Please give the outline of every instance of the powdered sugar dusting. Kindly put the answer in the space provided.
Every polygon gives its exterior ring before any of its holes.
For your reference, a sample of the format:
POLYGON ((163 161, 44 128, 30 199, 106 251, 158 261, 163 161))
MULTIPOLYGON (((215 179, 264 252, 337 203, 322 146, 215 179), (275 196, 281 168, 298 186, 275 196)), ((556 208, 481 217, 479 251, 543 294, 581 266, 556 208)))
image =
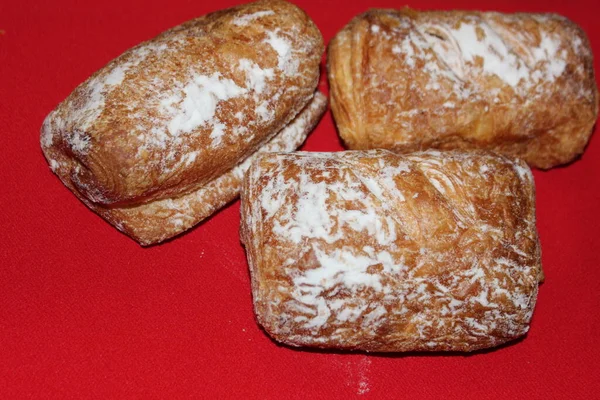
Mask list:
POLYGON ((463 59, 467 62, 474 64, 479 57, 483 62, 483 71, 488 74, 492 74, 497 76, 512 87, 517 86, 521 80, 526 80, 529 76, 530 72, 526 65, 513 53, 509 49, 504 41, 485 22, 477 23, 461 23, 459 28, 451 30, 453 37, 456 41, 460 49, 463 59), (483 39, 479 40, 477 29, 481 30, 483 39))
POLYGON ((370 384, 370 380, 369 378, 371 361, 368 356, 362 356, 360 360, 356 365, 358 377, 357 395, 364 395, 370 392, 371 389, 370 384))
POLYGON ((367 394, 371 391, 371 381, 370 377, 371 373, 371 367, 372 361, 370 356, 366 355, 346 355, 333 355, 332 360, 336 369, 337 370, 341 371, 345 379, 344 384, 353 390, 357 395, 361 396, 367 394))
POLYGON ((291 75, 296 73, 298 68, 298 60, 294 58, 291 43, 287 38, 279 34, 279 30, 267 32, 268 38, 264 41, 269 44, 278 55, 278 68, 286 73, 286 74, 291 75))
MULTIPOLYGON (((561 45, 561 41, 556 36, 552 36, 544 32, 542 35, 539 47, 534 48, 532 51, 535 63, 546 63, 545 76, 546 79, 552 81, 559 77, 562 74, 566 67, 566 54, 558 51, 561 45)), ((576 37, 574 43, 577 52, 578 43, 582 42, 580 38, 576 37)))
POLYGON ((239 62, 240 69, 246 73, 246 80, 247 88, 254 90, 257 93, 262 93, 265 89, 266 83, 274 77, 274 73, 273 69, 263 69, 257 64, 250 60, 246 59, 241 59, 239 62))
POLYGON ((73 151, 78 154, 84 154, 88 151, 90 144, 91 139, 89 135, 87 135, 84 131, 78 130, 73 130, 67 137, 67 142, 69 143, 72 150, 73 151))
MULTIPOLYGON (((520 32, 514 32, 498 24, 490 17, 499 15, 484 13, 480 16, 470 15, 462 19, 457 26, 442 19, 434 21, 425 14, 422 18, 411 20, 414 26, 399 43, 393 45, 392 52, 402 56, 407 66, 414 68, 418 59, 425 60, 425 69, 431 77, 428 89, 440 90, 441 86, 438 81, 439 76, 471 80, 479 74, 495 76, 514 90, 517 94, 526 95, 531 88, 542 82, 552 82, 562 75, 567 65, 567 56, 566 45, 557 34, 540 29, 540 40, 538 46, 532 46, 526 55, 516 53, 509 43, 520 40, 520 32), (437 61, 432 58, 433 54, 437 57, 437 61)), ((407 17, 402 17, 401 22, 406 26, 407 17)), ((462 84, 454 87, 456 93, 462 84)), ((577 47, 576 40, 573 46, 577 47)))
MULTIPOLYGON (((272 204, 281 204, 283 196, 292 191, 298 194, 298 201, 294 211, 290 210, 283 219, 287 222, 275 221, 274 232, 298 244, 306 238, 316 238, 321 239, 328 243, 333 243, 344 238, 344 227, 349 227, 356 231, 365 231, 376 238, 381 245, 389 244, 395 236, 395 223, 393 219, 383 217, 376 214, 376 207, 381 201, 380 196, 383 189, 379 187, 379 183, 352 172, 345 170, 341 175, 338 182, 314 182, 309 174, 300 174, 297 181, 291 182, 286 182, 279 178, 269 181, 267 188, 261 193, 260 202, 264 210, 269 214, 273 214, 275 208, 272 204), (342 208, 332 208, 328 202, 332 192, 343 201, 360 204, 361 208, 356 210, 346 210, 342 208), (365 196, 365 191, 370 194, 365 196)), ((381 174, 382 184, 401 201, 405 200, 388 173, 393 169, 384 169, 381 174)), ((302 158, 298 162, 302 165, 302 158)))
POLYGON ((273 112, 269 107, 269 103, 265 101, 265 102, 260 103, 260 104, 256 109, 256 113, 261 121, 266 121, 271 120, 274 114, 273 112))
POLYGON ((54 136, 52 121, 56 121, 55 124, 60 126, 64 125, 64 121, 56 116, 56 112, 51 112, 45 119, 42 126, 41 131, 40 142, 43 149, 47 149, 53 144, 54 136), (57 120, 60 119, 60 121, 57 120))
POLYGON ((183 87, 181 95, 178 93, 162 102, 165 111, 171 115, 171 119, 167 127, 169 133, 174 136, 178 135, 182 132, 190 132, 201 126, 207 124, 213 126, 213 132, 210 137, 214 136, 218 137, 222 136, 223 125, 217 120, 213 119, 219 102, 238 96, 245 93, 245 89, 236 85, 234 81, 224 78, 218 73, 214 73, 210 76, 198 75, 194 75, 189 83, 183 87))
POLYGON ((264 11, 260 11, 238 17, 234 19, 233 24, 239 26, 247 26, 250 22, 263 17, 275 14, 272 10, 266 10, 264 11))
MULTIPOLYGON (((80 86, 77 90, 86 93, 85 101, 76 103, 72 102, 68 105, 71 109, 70 120, 76 123, 77 128, 66 137, 67 143, 71 146, 72 150, 81 156, 87 154, 92 143, 91 139, 87 132, 103 111, 105 104, 106 95, 116 87, 122 84, 128 71, 143 62, 149 55, 159 53, 165 51, 166 47, 148 44, 131 50, 131 56, 126 58, 127 61, 115 64, 102 73, 97 75, 80 86)), ((53 128, 60 131, 65 129, 66 120, 58 119, 53 122, 57 125, 53 128)), ((42 144, 47 146, 51 139, 49 138, 42 144)))
POLYGON ((122 66, 117 66, 106 76, 105 81, 104 80, 105 85, 116 85, 121 84, 125 76, 126 69, 122 66))
POLYGON ((57 171, 60 166, 60 165, 56 160, 52 159, 51 158, 50 163, 49 161, 50 167, 53 172, 57 171))
MULTIPOLYGON (((392 45, 392 53, 397 55, 403 58, 403 62, 410 68, 417 68, 417 62, 423 62, 423 69, 429 77, 429 81, 426 85, 426 90, 440 90, 442 82, 446 80, 451 82, 454 93, 460 98, 466 98, 471 96, 471 92, 465 88, 462 82, 464 74, 460 58, 452 49, 448 44, 442 41, 437 37, 428 33, 429 25, 417 26, 414 30, 409 30, 399 44, 392 45)), ((400 21, 406 30, 410 27, 405 18, 400 21)))
POLYGON ((568 162, 583 151, 597 116, 597 94, 590 46, 582 29, 564 17, 521 13, 511 14, 469 11, 427 11, 375 9, 360 15, 337 34, 331 44, 329 68, 333 99, 332 108, 341 135, 350 149, 385 148, 400 152, 407 152, 430 148, 485 148, 525 159, 530 165, 545 169, 568 162))

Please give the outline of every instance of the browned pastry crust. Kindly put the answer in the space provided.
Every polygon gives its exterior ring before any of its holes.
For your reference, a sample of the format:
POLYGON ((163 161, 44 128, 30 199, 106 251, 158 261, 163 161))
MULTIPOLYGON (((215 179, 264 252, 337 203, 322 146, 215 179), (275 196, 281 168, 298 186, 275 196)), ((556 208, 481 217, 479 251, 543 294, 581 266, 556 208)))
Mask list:
POLYGON ((91 202, 82 195, 68 181, 64 182, 85 204, 117 228, 143 245, 150 245, 158 243, 181 233, 191 228, 211 215, 218 210, 238 197, 243 177, 251 162, 261 152, 282 152, 295 150, 302 144, 310 132, 318 122, 326 109, 327 98, 318 91, 309 104, 294 120, 272 139, 244 161, 227 172, 194 191, 175 198, 162 199, 131 206, 119 207, 105 207, 91 202))
POLYGON ((302 143, 307 132, 304 128, 315 125, 324 108, 324 98, 315 95, 323 46, 321 34, 306 14, 296 6, 281 0, 265 0, 217 12, 189 21, 127 51, 101 69, 81 85, 45 119, 41 134, 42 149, 52 169, 66 185, 89 206, 113 224, 144 244, 154 243, 183 231, 207 216, 236 196, 239 183, 227 174, 285 128, 306 107, 307 113, 300 121, 303 129, 291 128, 298 134, 270 145, 279 150, 293 150, 302 143), (181 210, 182 198, 203 192, 201 199, 210 202, 181 210), (166 207, 174 201, 179 204, 174 208, 166 207), (171 227, 160 228, 161 221, 171 227))
POLYGON ((562 16, 550 14, 504 14, 491 12, 435 11, 421 12, 405 8, 401 10, 372 10, 356 17, 331 41, 328 51, 328 71, 331 90, 331 106, 341 137, 350 149, 384 148, 399 152, 405 152, 433 148, 442 149, 483 148, 522 158, 535 167, 548 168, 571 161, 582 153, 592 131, 598 113, 598 94, 594 76, 592 55, 586 34, 575 24, 562 16))
POLYGON ((332 153, 273 153, 259 155, 245 176, 242 191, 242 214, 241 237, 246 248, 251 275, 255 311, 258 321, 273 338, 288 345, 375 351, 469 351, 496 346, 523 335, 528 331, 542 275, 539 243, 535 223, 535 194, 532 174, 525 162, 481 150, 469 151, 428 152, 399 155, 383 150, 332 153))

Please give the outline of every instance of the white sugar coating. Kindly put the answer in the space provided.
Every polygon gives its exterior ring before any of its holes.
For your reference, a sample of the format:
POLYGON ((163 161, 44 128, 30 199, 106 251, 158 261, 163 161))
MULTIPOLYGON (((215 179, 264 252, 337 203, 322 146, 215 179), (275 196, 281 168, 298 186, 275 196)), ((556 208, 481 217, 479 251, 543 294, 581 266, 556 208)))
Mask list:
POLYGON ((199 151, 194 151, 185 155, 184 155, 183 159, 186 165, 189 165, 193 163, 196 159, 199 153, 199 151))
POLYGON ((382 291, 381 276, 367 271, 368 267, 380 264, 383 266, 383 272, 393 272, 397 270, 406 269, 405 265, 393 263, 390 254, 385 251, 380 252, 374 256, 355 255, 351 249, 335 249, 333 252, 327 253, 314 246, 312 248, 319 263, 320 267, 307 270, 301 275, 294 278, 294 283, 301 291, 304 285, 313 288, 318 288, 319 292, 330 289, 338 284, 343 284, 347 289, 356 290, 364 286, 370 287, 382 291))
POLYGON ((375 309, 368 313, 364 315, 364 317, 362 323, 363 326, 376 326, 378 320, 381 320, 382 317, 386 316, 388 312, 384 306, 380 304, 375 309))
MULTIPOLYGON (((73 122, 76 127, 76 132, 71 132, 66 138, 67 142, 78 155, 82 156, 88 153, 92 142, 86 132, 97 119, 104 110, 106 95, 114 88, 122 84, 126 77, 128 71, 141 63, 147 57, 152 54, 162 52, 167 49, 163 46, 150 44, 146 44, 131 50, 131 55, 126 62, 122 62, 89 80, 77 89, 87 93, 84 97, 85 101, 80 103, 69 103, 70 111, 69 119, 73 122)), ((54 129, 59 131, 64 130, 64 124, 67 122, 56 118, 54 122, 56 125, 54 129)), ((47 147, 52 143, 52 135, 50 132, 43 141, 43 145, 47 147)))
POLYGON ((121 66, 116 66, 106 77, 104 83, 107 85, 116 85, 120 84, 123 81, 125 74, 126 69, 121 66))
POLYGON ((52 145, 54 136, 53 132, 52 121, 53 121, 55 125, 59 126, 63 126, 64 122, 61 118, 56 116, 56 112, 53 111, 46 117, 43 123, 41 130, 41 136, 40 141, 42 148, 48 148, 52 145))
MULTIPOLYGON (((246 117, 245 112, 239 111, 235 115, 240 124, 229 126, 216 117, 221 103, 250 93, 256 102, 254 110, 259 121, 271 121, 275 114, 272 102, 277 101, 277 96, 262 98, 271 88, 270 83, 275 77, 275 68, 263 68, 251 59, 240 59, 236 66, 245 78, 240 85, 216 72, 199 73, 195 70, 190 70, 189 75, 170 84, 172 90, 157 92, 154 97, 143 99, 142 107, 131 107, 135 110, 127 118, 132 122, 139 121, 139 132, 135 135, 139 142, 137 157, 144 157, 155 149, 168 150, 167 154, 158 162, 161 170, 167 173, 182 165, 189 166, 193 163, 192 159, 185 157, 187 136, 197 134, 199 127, 205 130, 214 147, 222 146, 228 132, 245 139, 249 138, 250 128, 241 125, 246 117), (156 113, 148 115, 144 112, 148 109, 156 109, 156 113), (144 125, 149 118, 153 124, 149 128, 144 125)), ((86 133, 103 111, 106 97, 113 88, 127 84, 128 71, 152 55, 159 55, 181 44, 181 38, 173 36, 151 43, 145 43, 123 54, 124 61, 120 61, 85 83, 80 90, 87 91, 85 103, 70 104, 70 118, 79 131, 65 136, 67 141, 79 155, 86 155, 94 141, 86 133)), ((278 59, 277 67, 287 73, 296 73, 300 62, 293 54, 292 42, 275 31, 269 32, 267 41, 277 53, 278 59)), ((59 118, 54 117, 46 129, 42 129, 41 141, 44 148, 52 144, 54 132, 66 131, 59 118)), ((262 17, 274 14, 270 9, 241 17, 237 22, 243 25, 262 17)), ((150 84, 149 89, 163 87, 166 83, 158 76, 150 84)))
MULTIPOLYGON (((48 163, 53 158, 59 164, 59 177, 85 201, 98 199, 94 190, 105 193, 104 203, 116 203, 127 197, 133 207, 105 207, 95 204, 90 207, 115 225, 119 219, 127 233, 141 242, 156 240, 150 236, 162 235, 162 219, 184 228, 201 217, 191 212, 210 213, 208 209, 225 197, 231 200, 239 194, 239 182, 248 164, 234 166, 271 139, 307 105, 314 92, 319 57, 313 50, 323 49, 322 39, 309 20, 290 18, 287 12, 274 19, 275 9, 252 14, 240 7, 193 20, 162 33, 146 43, 126 51, 92 76, 59 106, 40 137, 48 163), (285 25, 286 29, 275 35, 290 46, 286 67, 298 65, 298 76, 291 81, 278 68, 280 55, 262 40, 268 37, 265 30, 285 25), (233 145, 235 152, 225 161, 230 164, 222 188, 211 187, 211 191, 198 190, 197 186, 212 177, 219 147, 233 145), (90 98, 85 117, 94 109, 98 113, 88 118, 94 123, 87 129, 71 116, 90 98), (190 193, 204 192, 205 206, 194 205, 192 209, 178 200, 190 193), (182 212, 164 213, 159 199, 173 195, 174 203, 165 202, 165 209, 180 208, 182 212), (140 224, 138 218, 147 210, 159 211, 149 214, 145 224, 140 224), (237 22, 250 27, 238 30, 232 23, 236 16, 242 17, 237 22), (74 178, 76 164, 81 165, 80 174, 74 178), (114 158, 110 149, 121 149, 114 158), (305 49, 304 57, 298 57, 297 51, 305 49), (188 179, 196 174, 199 182, 188 179), (241 51, 230 52, 232 46, 241 51), (88 157, 79 157, 91 150, 88 157), (166 50, 170 54, 155 54, 166 50)), ((275 143, 270 147, 276 150, 294 150, 307 134, 295 125, 289 143, 275 143)), ((315 122, 302 117, 298 123, 304 127, 315 122)), ((171 236, 179 232, 165 226, 165 233, 171 236)))
POLYGON ((57 171, 60 166, 58 162, 56 160, 52 159, 50 159, 50 167, 52 171, 57 171))
POLYGON ((293 56, 293 51, 291 43, 287 38, 283 37, 278 34, 279 30, 267 32, 268 38, 264 41, 274 49, 278 56, 278 68, 288 75, 296 74, 299 64, 299 60, 293 56))
MULTIPOLYGON (((426 24, 416 27, 420 35, 414 35, 413 41, 420 47, 425 49, 430 48, 437 56, 439 62, 446 66, 452 71, 453 75, 446 75, 449 79, 454 79, 454 76, 459 79, 464 79, 464 69, 463 60, 461 56, 457 41, 453 37, 450 31, 443 26, 437 25, 426 24)), ((440 74, 440 68, 433 60, 430 53, 426 53, 425 57, 427 61, 426 69, 431 73, 440 74)))
POLYGON ((90 138, 84 131, 78 130, 73 130, 75 131, 68 132, 67 141, 70 145, 72 150, 77 154, 84 154, 88 151, 90 144, 90 138))
POLYGON ((554 57, 556 54, 561 43, 551 39, 548 35, 542 33, 542 35, 539 47, 532 49, 532 54, 536 62, 548 60, 550 58, 554 57))
MULTIPOLYGON (((553 80, 561 75, 566 67, 566 58, 558 54, 558 50, 561 44, 560 40, 554 39, 543 32, 539 47, 534 48, 532 52, 535 62, 547 62, 546 69, 547 72, 546 79, 553 80)), ((577 37, 576 37, 580 44, 581 40, 577 37)), ((575 49, 578 47, 575 44, 575 49)))
MULTIPOLYGON (((246 87, 251 90, 254 90, 254 100, 259 102, 258 94, 263 92, 265 89, 266 83, 273 78, 275 74, 272 68, 263 69, 258 64, 246 59, 240 59, 240 69, 246 73, 246 87)), ((276 113, 274 111, 269 109, 269 101, 265 100, 256 106, 255 112, 262 121, 270 121, 276 113)), ((236 114, 236 118, 239 120, 244 117, 236 114)))
POLYGON ((223 136, 224 136, 226 126, 222 123, 217 120, 218 121, 214 123, 212 133, 211 131, 210 137, 213 141, 212 142, 213 146, 217 146, 221 144, 223 136))
POLYGON ((87 85, 88 93, 85 104, 80 108, 75 110, 75 114, 72 118, 79 120, 82 124, 81 129, 87 129, 101 113, 104 105, 104 98, 105 100, 104 92, 107 88, 106 77, 109 77, 113 74, 109 73, 103 79, 100 77, 96 77, 89 81, 87 85))
MULTIPOLYGON (((286 237, 295 243, 299 243, 305 239, 318 238, 330 243, 343 239, 342 227, 347 226, 356 232, 366 231, 377 240, 380 245, 391 245, 396 239, 396 224, 393 217, 378 215, 375 201, 385 204, 384 191, 398 201, 405 201, 405 198, 394 179, 403 173, 411 171, 407 163, 401 163, 396 166, 385 166, 379 170, 376 179, 354 171, 347 171, 339 181, 334 183, 314 182, 308 174, 300 174, 297 183, 283 182, 281 176, 269 181, 260 199, 263 209, 269 218, 282 207, 285 190, 294 190, 299 198, 294 211, 289 211, 286 224, 275 221, 274 232, 286 237), (349 210, 328 206, 328 199, 333 192, 343 201, 358 202, 363 206, 358 210, 349 210), (365 186, 371 196, 364 194, 365 186)), ((319 157, 318 154, 311 153, 312 157, 319 157)))
POLYGON ((433 178, 429 178, 429 180, 436 189, 436 190, 442 194, 445 194, 445 190, 444 188, 437 179, 433 178))
POLYGON ((266 100, 259 105, 258 106, 255 111, 261 121, 267 121, 273 118, 274 112, 274 111, 269 109, 269 104, 266 100))
POLYGON ((93 123, 101 113, 104 107, 104 103, 105 97, 104 93, 108 86, 104 78, 96 77, 89 81, 87 85, 88 95, 84 104, 79 107, 73 107, 72 116, 71 118, 79 122, 80 127, 78 131, 70 132, 67 138, 67 143, 80 155, 85 155, 89 150, 90 139, 84 133, 93 123))
POLYGON ((367 305, 366 304, 356 307, 345 307, 337 314, 336 319, 341 322, 346 322, 348 321, 353 322, 357 320, 363 313, 367 309, 367 305))
POLYGON ((239 136, 245 136, 245 138, 243 139, 248 140, 250 139, 254 136, 251 134, 248 135, 248 134, 250 130, 245 126, 234 126, 233 131, 234 135, 239 136))
POLYGON ((265 42, 269 44, 276 52, 278 55, 278 68, 283 70, 291 54, 291 46, 288 40, 278 36, 277 32, 270 31, 266 33, 268 34, 268 39, 265 39, 265 42))
POLYGON ((305 324, 305 327, 310 328, 318 328, 324 325, 328 320, 331 315, 331 312, 327 305, 327 303, 324 298, 311 297, 315 300, 313 304, 317 306, 317 316, 315 317, 305 324))
POLYGON ((453 37, 457 42, 464 60, 473 63, 476 61, 476 57, 480 57, 483 61, 483 70, 487 73, 496 75, 511 86, 515 87, 521 80, 529 78, 529 70, 525 64, 517 58, 515 54, 510 51, 506 44, 499 36, 488 24, 481 22, 476 25, 467 23, 461 23, 458 29, 452 30, 453 37), (484 34, 483 40, 479 40, 477 35, 476 28, 481 29, 484 34))
MULTIPOLYGON (((318 183, 312 183, 307 175, 305 174, 300 176, 299 198, 297 206, 297 210, 287 224, 282 227, 277 220, 273 232, 288 236, 293 242, 298 243, 305 237, 312 238, 321 238, 329 242, 334 241, 336 237, 331 235, 331 231, 334 225, 334 221, 326 205, 327 198, 329 194, 329 190, 326 183, 322 182, 318 183)), ((269 192, 264 192, 261 200, 261 204, 270 204, 272 196, 271 197, 269 192)), ((266 210, 268 213, 273 207, 269 205, 266 210)), ((274 198, 276 203, 280 201, 276 195, 274 198)), ((278 191, 275 186, 271 190, 278 191)))
MULTIPOLYGON (((158 101, 161 120, 156 123, 148 134, 143 134, 139 138, 143 144, 139 149, 138 153, 153 147, 163 148, 170 148, 174 145, 179 145, 184 142, 181 136, 194 133, 199 128, 210 128, 209 136, 213 147, 222 146, 225 135, 230 132, 237 136, 243 136, 245 141, 251 138, 248 127, 235 124, 229 127, 215 116, 222 102, 252 93, 252 98, 258 102, 262 94, 269 90, 269 83, 276 76, 273 68, 262 68, 252 60, 246 59, 240 59, 237 68, 245 75, 245 82, 242 88, 232 80, 224 77, 216 71, 212 74, 202 75, 192 73, 186 81, 176 83, 175 90, 166 95, 160 96, 158 101)), ((260 121, 267 121, 272 119, 275 113, 270 106, 270 102, 277 98, 273 97, 257 104, 255 111, 260 121)), ((171 167, 161 166, 165 171, 169 171, 181 164, 190 165, 189 160, 182 157, 171 167)), ((177 158, 178 151, 172 149, 164 159, 170 161, 177 158)), ((238 110, 233 117, 241 124, 245 117, 244 112, 238 110)))
POLYGON ((219 102, 244 94, 246 90, 238 86, 234 81, 222 77, 220 73, 216 72, 209 76, 203 75, 194 75, 189 83, 178 93, 162 102, 163 107, 168 111, 173 113, 172 117, 168 125, 168 131, 171 135, 176 136, 183 132, 190 132, 207 123, 214 126, 215 122, 213 119, 219 102))
POLYGON ((397 166, 386 166, 380 169, 377 176, 388 192, 396 199, 403 202, 405 199, 404 195, 400 189, 395 181, 396 178, 401 176, 404 172, 410 172, 410 167, 408 163, 401 163, 397 166))
POLYGON ((530 168, 525 164, 523 166, 516 163, 513 166, 514 168, 517 172, 519 176, 522 180, 528 180, 533 182, 533 176, 530 168))
POLYGON ((245 26, 249 24, 250 22, 263 17, 275 14, 272 10, 266 10, 264 11, 260 11, 234 18, 233 24, 239 26, 245 26))
POLYGON ((165 51, 166 47, 161 45, 145 44, 131 50, 126 62, 121 62, 107 69, 84 83, 76 90, 86 94, 80 97, 85 100, 75 102, 68 100, 69 115, 68 120, 64 119, 55 111, 51 112, 46 118, 42 127, 41 144, 43 148, 49 148, 53 143, 55 134, 61 132, 65 135, 65 140, 73 152, 80 156, 88 154, 93 142, 87 132, 104 110, 106 96, 116 87, 123 84, 128 71, 141 63, 149 55, 165 51))
POLYGON ((267 80, 273 79, 274 75, 273 69, 263 69, 257 64, 250 60, 246 59, 241 59, 239 63, 240 69, 246 73, 246 87, 253 90, 258 93, 262 93, 264 91, 267 80))
MULTIPOLYGON (((469 98, 474 101, 480 95, 477 90, 466 89, 463 80, 472 81, 472 76, 481 73, 497 77, 520 95, 526 96, 532 88, 541 83, 553 82, 563 74, 567 65, 567 50, 558 34, 540 28, 540 41, 538 45, 529 47, 526 54, 518 55, 511 46, 512 41, 520 42, 526 39, 523 32, 514 32, 486 16, 478 17, 470 16, 461 21, 458 26, 443 22, 425 22, 404 17, 399 18, 400 26, 407 30, 400 40, 392 44, 391 51, 402 59, 408 68, 417 68, 417 60, 423 60, 423 70, 427 75, 429 80, 426 84, 426 90, 438 91, 442 88, 441 79, 449 79, 454 82, 452 91, 461 99, 469 98)), ((570 45, 577 54, 582 42, 577 36, 570 45)), ((494 103, 500 102, 497 96, 491 93, 494 103)), ((544 91, 539 85, 536 89, 538 94, 544 91)))
POLYGON ((412 42, 409 35, 404 39, 402 41, 399 47, 397 44, 392 47, 392 52, 395 54, 404 54, 406 64, 411 68, 415 67, 415 61, 414 57, 415 53, 412 42))
MULTIPOLYGON (((281 225, 279 221, 275 221, 274 232, 283 236, 295 243, 299 243, 306 238, 318 238, 330 243, 343 239, 342 227, 347 226, 356 231, 361 231, 365 230, 382 244, 390 244, 396 237, 394 220, 377 215, 372 198, 365 196, 361 189, 366 184, 360 178, 347 173, 340 182, 329 184, 325 182, 313 182, 309 175, 301 174, 297 183, 291 186, 279 179, 271 181, 261 197, 261 203, 267 215, 271 215, 279 209, 282 202, 283 189, 295 190, 299 197, 295 211, 290 211, 286 224, 281 225), (363 206, 362 210, 347 210, 328 207, 327 203, 331 193, 335 193, 342 199, 346 201, 359 201, 363 206)), ((367 186, 375 198, 381 190, 371 181, 371 187, 367 186)))
POLYGON ((307 125, 314 114, 326 101, 325 95, 318 93, 305 109, 289 124, 281 130, 273 140, 263 146, 255 153, 237 166, 232 170, 235 176, 242 178, 254 159, 260 154, 266 152, 271 152, 282 151, 287 152, 295 150, 304 140, 308 136, 307 125))
POLYGON ((488 299, 488 288, 485 288, 485 290, 481 291, 478 296, 474 296, 469 299, 471 302, 478 303, 486 307, 496 308, 499 307, 495 304, 489 302, 488 299))
MULTIPOLYGON (((465 88, 461 80, 464 76, 462 63, 455 50, 452 49, 449 44, 441 40, 436 36, 428 33, 431 27, 427 24, 420 26, 415 26, 415 29, 408 31, 399 44, 394 44, 392 48, 393 53, 403 57, 403 62, 410 68, 416 68, 418 59, 424 63, 422 68, 424 73, 426 73, 429 80, 426 86, 426 90, 440 90, 442 80, 449 80, 453 85, 453 91, 460 99, 469 98, 474 98, 469 90, 465 88)), ((441 27, 435 26, 436 33, 440 31, 441 27)), ((407 24, 406 18, 401 20, 401 23, 407 24)), ((407 113, 416 110, 408 110, 407 113)), ((409 28, 408 24, 405 28, 409 28)))

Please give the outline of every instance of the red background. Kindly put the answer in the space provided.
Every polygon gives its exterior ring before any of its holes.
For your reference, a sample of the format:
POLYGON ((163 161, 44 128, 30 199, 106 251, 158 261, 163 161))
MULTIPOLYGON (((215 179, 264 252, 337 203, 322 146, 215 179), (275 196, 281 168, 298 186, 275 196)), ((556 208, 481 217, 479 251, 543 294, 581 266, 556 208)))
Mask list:
MULTIPOLYGON (((364 397, 369 398, 598 398, 600 362, 599 203, 600 139, 596 133, 582 159, 567 167, 534 172, 538 198, 538 226, 543 248, 543 264, 547 279, 541 288, 530 334, 523 340, 496 350, 467 356, 436 354, 374 355, 296 350, 276 345, 258 327, 253 318, 247 264, 238 236, 239 203, 234 203, 189 233, 164 244, 145 250, 83 206, 50 171, 39 148, 39 129, 44 117, 89 75, 128 48, 172 26, 215 9, 235 5, 235 0, 214 3, 188 0, 111 0, 89 3, 66 0, 47 2, 0 0, 0 8, 0 206, 0 398, 326 398, 364 397)), ((589 35, 595 54, 600 55, 600 28, 594 6, 561 1, 508 1, 491 4, 480 1, 422 1, 412 5, 421 8, 494 8, 501 11, 549 11, 561 13, 580 24, 589 35)), ((371 7, 401 7, 404 3, 393 1, 297 1, 315 21, 327 41, 355 15, 371 7)), ((306 143, 305 150, 341 150, 329 111, 306 143)))

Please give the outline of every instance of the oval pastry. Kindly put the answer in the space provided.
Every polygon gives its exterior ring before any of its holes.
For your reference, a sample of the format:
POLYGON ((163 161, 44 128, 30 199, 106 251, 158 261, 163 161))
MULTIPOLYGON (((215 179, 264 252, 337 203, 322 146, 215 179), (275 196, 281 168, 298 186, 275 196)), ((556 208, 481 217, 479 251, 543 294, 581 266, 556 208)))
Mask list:
POLYGON ((483 148, 522 158, 534 167, 547 168, 570 162, 583 152, 591 134, 598 113, 598 97, 589 42, 584 33, 577 25, 563 17, 551 14, 506 14, 490 12, 452 11, 419 11, 403 9, 399 10, 372 10, 353 19, 330 43, 328 51, 328 72, 331 89, 331 106, 340 135, 349 149, 385 148, 398 152, 418 151, 429 148, 444 149, 483 148))
POLYGON ((109 63, 77 88, 45 119, 41 134, 42 149, 52 169, 71 190, 91 208, 144 245, 160 241, 192 226, 235 197, 240 184, 222 185, 215 183, 289 126, 296 134, 292 141, 289 134, 277 150, 293 150, 299 146, 325 110, 323 96, 315 96, 323 45, 321 34, 306 14, 297 7, 284 1, 265 0, 217 12, 189 21, 127 51, 109 63), (181 199, 198 191, 205 193, 209 185, 215 192, 199 214, 198 208, 185 206, 181 199), (302 122, 302 130, 291 128, 293 119, 302 122), (306 115, 298 117, 305 108, 306 115))

